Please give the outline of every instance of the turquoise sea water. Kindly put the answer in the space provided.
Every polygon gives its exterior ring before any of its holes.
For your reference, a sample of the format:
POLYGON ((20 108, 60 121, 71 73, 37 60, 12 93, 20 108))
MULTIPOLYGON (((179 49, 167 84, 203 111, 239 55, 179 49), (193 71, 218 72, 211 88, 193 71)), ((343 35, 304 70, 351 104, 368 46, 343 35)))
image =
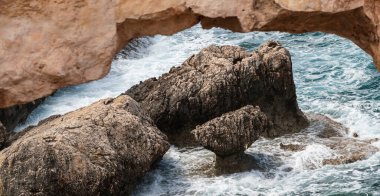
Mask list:
MULTIPOLYGON (((267 40, 276 40, 281 42, 290 52, 292 56, 294 77, 297 88, 298 103, 303 111, 324 114, 345 125, 351 130, 348 136, 355 132, 359 134, 361 138, 380 138, 380 76, 368 55, 354 44, 346 39, 322 33, 312 33, 293 35, 286 33, 272 32, 234 33, 220 29, 203 30, 198 26, 194 27, 171 36, 158 36, 140 39, 138 44, 130 46, 127 52, 128 58, 120 57, 114 61, 110 74, 102 80, 60 90, 54 96, 50 97, 31 115, 26 124, 20 125, 19 129, 31 124, 35 124, 40 120, 54 114, 62 114, 86 105, 105 97, 116 96, 142 80, 165 73, 173 66, 178 65, 193 54, 211 44, 219 44, 238 45, 252 51, 267 40)), ((284 158, 284 164, 274 166, 270 169, 263 171, 254 170, 237 174, 212 177, 191 174, 191 170, 196 170, 198 166, 212 161, 212 153, 201 148, 191 149, 180 149, 172 147, 155 170, 148 174, 143 183, 139 185, 136 195, 288 195, 328 195, 365 194, 380 195, 380 153, 375 154, 368 159, 351 164, 336 166, 321 166, 316 169, 304 169, 296 164, 300 157, 294 156, 284 158), (292 171, 283 172, 284 165, 293 167, 292 171)), ((327 153, 323 147, 315 145, 303 154, 310 157, 313 155, 327 153)), ((260 154, 264 165, 269 163, 264 161, 265 157, 275 152, 263 150, 260 154)), ((373 144, 380 147, 380 142, 373 144)), ((248 151, 256 152, 253 148, 248 151)))

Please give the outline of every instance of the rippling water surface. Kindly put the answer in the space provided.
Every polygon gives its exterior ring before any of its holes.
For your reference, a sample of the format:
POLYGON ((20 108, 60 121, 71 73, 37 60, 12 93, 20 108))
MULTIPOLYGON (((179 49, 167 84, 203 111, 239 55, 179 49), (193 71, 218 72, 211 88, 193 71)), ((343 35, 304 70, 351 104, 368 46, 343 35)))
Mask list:
MULTIPOLYGON (((363 138, 371 138, 380 137, 380 76, 368 55, 348 40, 332 35, 328 35, 321 33, 312 33, 296 35, 274 32, 267 33, 257 32, 243 34, 235 33, 220 29, 202 30, 198 25, 190 29, 172 36, 158 36, 140 39, 138 44, 127 51, 128 59, 119 58, 113 62, 111 73, 104 79, 86 84, 59 90, 55 95, 50 97, 31 115, 26 124, 20 125, 19 129, 31 124, 35 124, 40 120, 54 114, 62 114, 87 105, 101 98, 116 96, 142 80, 165 73, 173 66, 178 65, 190 56, 211 44, 223 44, 238 45, 252 51, 267 40, 278 40, 289 50, 292 56, 294 77, 297 88, 298 101, 302 110, 306 112, 312 112, 324 114, 349 127, 350 133, 356 132, 363 138)), ((373 155, 369 159, 351 164, 336 166, 319 166, 315 169, 305 169, 303 163, 317 161, 322 156, 329 156, 329 151, 326 147, 313 144, 308 148, 298 154, 290 155, 282 155, 272 141, 261 140, 247 151, 256 158, 263 169, 229 175, 213 177, 196 174, 200 167, 210 165, 213 160, 213 154, 201 148, 189 149, 180 149, 172 147, 154 171, 150 172, 136 191, 135 195, 297 195, 328 195, 354 193, 380 195, 380 153, 373 155), (280 161, 276 162, 271 157, 280 154, 280 161), (286 167, 293 167, 290 172, 286 167)), ((380 147, 379 142, 374 144, 380 147)))

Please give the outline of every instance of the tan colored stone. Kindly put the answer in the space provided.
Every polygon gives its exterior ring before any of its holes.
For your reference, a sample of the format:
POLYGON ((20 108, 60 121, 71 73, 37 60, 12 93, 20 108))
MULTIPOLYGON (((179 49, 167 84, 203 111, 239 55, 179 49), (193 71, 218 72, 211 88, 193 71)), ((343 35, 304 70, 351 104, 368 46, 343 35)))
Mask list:
POLYGON ((222 0, 215 1, 207 0, 116 0, 110 1, 106 0, 88 1, 90 0, 54 1, 33 0, 29 1, 17 0, 2 0, 0 4, 0 108, 32 101, 50 94, 56 89, 66 86, 78 84, 101 78, 108 73, 112 59, 119 49, 127 44, 131 39, 145 35, 170 34, 189 28, 200 21, 205 29, 217 26, 241 32, 275 30, 296 33, 319 31, 336 34, 351 40, 372 56, 378 68, 380 68, 380 1, 376 0, 222 0))
POLYGON ((10 145, 0 152, 0 195, 128 195, 138 180, 151 168, 152 164, 159 160, 169 148, 168 138, 156 128, 146 112, 140 108, 139 104, 129 97, 124 95, 113 99, 101 100, 89 106, 61 116, 55 116, 40 122, 38 126, 30 128, 9 141, 10 145))

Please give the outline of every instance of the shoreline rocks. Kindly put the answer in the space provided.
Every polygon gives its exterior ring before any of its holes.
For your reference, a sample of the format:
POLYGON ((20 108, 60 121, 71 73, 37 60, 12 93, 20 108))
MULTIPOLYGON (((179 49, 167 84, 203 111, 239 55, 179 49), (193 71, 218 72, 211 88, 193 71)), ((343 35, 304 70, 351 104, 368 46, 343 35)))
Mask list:
POLYGON ((211 174, 217 176, 228 174, 230 174, 249 171, 254 169, 255 170, 260 170, 262 169, 257 162, 259 161, 252 156, 243 152, 241 153, 233 154, 229 156, 224 157, 218 156, 215 157, 214 170, 211 170, 215 173, 211 174))
POLYGON ((236 154, 242 154, 245 150, 251 146, 253 142, 257 140, 259 136, 264 134, 270 127, 270 123, 265 114, 261 112, 259 107, 254 107, 249 105, 235 111, 224 114, 207 122, 204 124, 196 127, 192 132, 194 135, 197 142, 198 142, 207 149, 212 151, 219 157, 227 157, 236 154))
POLYGON ((272 128, 267 132, 266 137, 274 137, 288 133, 297 132, 308 125, 308 121, 298 106, 292 72, 291 58, 289 52, 277 42, 270 41, 260 46, 258 50, 250 53, 239 47, 231 46, 211 46, 192 56, 179 67, 172 68, 169 73, 165 74, 158 78, 152 78, 134 86, 125 93, 140 103, 149 114, 161 130, 170 134, 190 131, 197 125, 202 124, 227 112, 235 110, 247 105, 259 106, 273 124, 272 128))
POLYGON ((247 171, 251 169, 257 169, 258 167, 257 163, 251 156, 244 153, 244 151, 250 147, 260 136, 265 134, 271 128, 271 123, 263 112, 261 112, 259 106, 253 107, 255 106, 248 105, 232 112, 226 113, 207 122, 202 125, 195 127, 197 128, 190 132, 195 136, 195 140, 205 148, 215 153, 216 153, 214 171, 216 175, 228 174, 233 173, 247 171))
POLYGON ((38 126, 29 128, 6 148, 0 152, 0 195, 53 195, 58 193, 62 195, 112 195, 129 194, 138 180, 150 169, 152 165, 162 157, 169 148, 168 138, 154 126, 153 122, 136 101, 124 95, 113 99, 101 100, 91 105, 72 112, 43 121, 38 126))
POLYGON ((299 161, 305 163, 304 167, 308 169, 313 169, 321 167, 325 165, 335 165, 351 163, 365 159, 379 151, 379 149, 371 144, 379 140, 375 139, 367 140, 369 139, 352 138, 348 137, 348 128, 324 115, 316 114, 307 114, 307 116, 310 121, 311 125, 301 133, 293 135, 287 135, 283 137, 275 139, 280 149, 289 153, 298 153, 298 156, 303 156, 299 161), (321 157, 313 157, 313 153, 320 153, 317 149, 313 152, 310 146, 317 146, 321 147, 329 152, 328 154, 320 154, 321 157), (318 158, 318 160, 313 160, 314 158, 318 158), (316 165, 317 162, 320 165, 316 165))
MULTIPOLYGON (((0 149, 6 147, 0 154, 0 195, 51 195, 59 193, 63 195, 121 195, 130 194, 138 180, 163 156, 170 146, 167 136, 158 129, 171 134, 189 134, 193 128, 194 138, 180 138, 190 143, 194 139, 216 154, 213 172, 217 175, 244 171, 262 167, 257 164, 257 158, 243 152, 262 136, 271 138, 276 137, 298 137, 299 130, 314 129, 319 130, 313 138, 304 137, 302 142, 319 142, 332 151, 341 153, 342 156, 330 157, 323 160, 323 164, 340 164, 361 160, 378 149, 352 139, 342 137, 347 132, 347 128, 321 115, 308 115, 313 126, 307 127, 310 123, 298 106, 292 72, 290 53, 277 42, 269 41, 250 54, 240 47, 228 46, 211 46, 192 56, 179 67, 172 68, 170 72, 157 79, 153 78, 134 86, 125 93, 116 98, 101 100, 89 106, 63 115, 53 116, 40 122, 37 126, 30 127, 18 134, 9 135, 0 121, 0 149)), ((307 143, 281 143, 278 148, 282 151, 301 152, 308 149, 307 143)))

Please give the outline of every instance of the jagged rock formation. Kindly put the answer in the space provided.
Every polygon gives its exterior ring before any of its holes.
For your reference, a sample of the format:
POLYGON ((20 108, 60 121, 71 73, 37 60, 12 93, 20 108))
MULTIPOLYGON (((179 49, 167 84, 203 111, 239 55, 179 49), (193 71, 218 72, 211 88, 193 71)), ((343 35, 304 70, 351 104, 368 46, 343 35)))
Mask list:
POLYGON ((130 192, 136 181, 148 171, 153 163, 160 159, 169 147, 166 136, 153 125, 152 121, 136 102, 127 96, 120 96, 114 99, 101 100, 89 106, 62 116, 55 116, 42 122, 38 126, 30 128, 9 146, 0 152, 0 195, 126 195, 130 192))
POLYGON ((207 0, 147 0, 120 0, 110 1, 106 0, 90 1, 81 0, 65 1, 47 1, 2 0, 0 10, 0 109, 17 104, 27 103, 50 94, 56 89, 69 85, 73 85, 101 78, 108 73, 111 62, 116 53, 132 39, 140 36, 160 34, 171 34, 190 27, 201 21, 203 28, 210 28, 216 26, 241 32, 256 31, 283 31, 295 33, 318 31, 336 34, 351 40, 372 56, 376 64, 380 69, 380 0, 305 0, 301 1, 285 0, 221 0, 217 1, 207 0))
POLYGON ((252 143, 258 139, 260 135, 262 135, 269 130, 270 124, 265 114, 261 112, 259 107, 249 105, 239 109, 222 115, 209 121, 202 125, 198 126, 192 132, 199 143, 207 149, 213 151, 217 156, 226 157, 235 154, 239 154, 243 152, 252 145, 252 143))
POLYGON ((227 112, 235 110, 247 105, 260 106, 261 110, 265 113, 273 124, 272 128, 265 135, 271 137, 298 131, 308 125, 307 119, 298 107, 295 88, 293 79, 291 58, 288 51, 276 42, 271 41, 264 44, 256 51, 249 53, 240 47, 230 46, 210 46, 187 60, 179 67, 172 68, 168 74, 164 74, 158 79, 152 78, 129 89, 126 93, 140 103, 150 115, 160 129, 170 133, 177 133, 195 128, 195 126, 206 122, 227 112))

